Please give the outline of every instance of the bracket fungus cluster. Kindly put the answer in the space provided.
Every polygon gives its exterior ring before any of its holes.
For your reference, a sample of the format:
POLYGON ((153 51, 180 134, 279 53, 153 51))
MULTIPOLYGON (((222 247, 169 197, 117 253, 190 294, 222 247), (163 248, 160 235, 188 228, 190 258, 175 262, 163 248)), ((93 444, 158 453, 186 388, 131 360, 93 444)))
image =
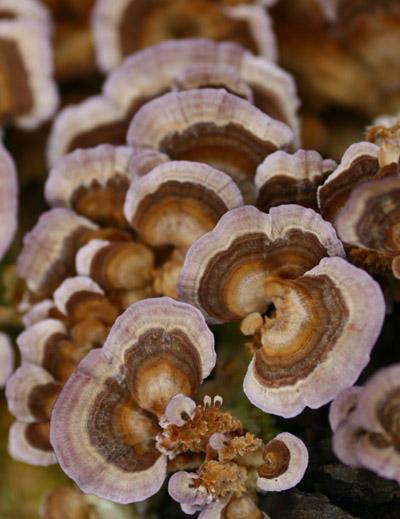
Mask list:
MULTIPOLYGON (((39 132, 48 147, 39 149, 51 169, 44 185, 45 210, 31 227, 37 213, 24 198, 22 211, 31 217, 21 250, 15 254, 16 272, 11 290, 1 267, 0 322, 9 326, 3 303, 18 307, 15 334, 20 366, 12 373, 13 343, 0 331, 0 381, 15 421, 9 429, 9 454, 15 460, 39 466, 58 465, 77 487, 62 487, 48 494, 41 511, 46 519, 55 519, 71 503, 70 515, 131 519, 150 515, 154 496, 164 484, 169 494, 172 513, 197 514, 198 519, 268 519, 274 498, 259 493, 290 490, 301 482, 308 465, 308 448, 296 434, 306 438, 318 464, 321 460, 316 435, 303 430, 305 408, 318 409, 332 401, 329 418, 333 436, 333 453, 346 465, 371 470, 400 484, 399 365, 385 367, 361 386, 354 386, 368 362, 384 323, 386 308, 382 289, 400 279, 400 116, 376 119, 365 140, 327 158, 314 149, 301 149, 300 124, 307 143, 307 114, 311 106, 327 107, 328 95, 311 101, 305 96, 301 120, 294 78, 279 66, 270 14, 281 31, 287 2, 296 14, 303 3, 268 0, 92 0, 50 3, 56 18, 79 11, 88 38, 90 9, 92 35, 82 43, 82 62, 92 61, 81 91, 77 61, 63 55, 52 36, 52 16, 39 0, 0 0, 0 124, 18 126, 0 134, 11 151, 19 153, 12 133, 34 129, 52 116, 59 100, 52 70, 52 49, 57 47, 63 109, 39 132), (93 75, 94 59, 105 78, 93 75), (279 417, 292 418, 287 430, 279 417)), ((370 9, 352 2, 322 0, 303 6, 315 14, 315 25, 326 31, 319 50, 311 34, 311 54, 329 49, 338 59, 337 45, 371 24, 370 9), (345 11, 355 18, 346 25, 345 11)), ((1 142, 0 147, 0 257, 8 250, 16 229, 17 197, 16 166, 1 142)), ((331 72, 334 65, 317 60, 307 68, 331 72)), ((311 493, 316 471, 311 467, 305 487, 311 493)), ((385 9, 376 8, 377 19, 387 21, 385 9)), ((338 74, 319 76, 315 89, 328 79, 338 74)), ((390 295, 399 302, 400 282, 390 295)), ((343 88, 347 108, 355 106, 343 88)), ((356 51, 364 56, 367 43, 356 51)))
POLYGON ((378 285, 369 275, 342 259, 344 254, 342 246, 331 226, 312 210, 293 205, 272 208, 268 215, 248 206, 236 209, 223 216, 215 229, 198 240, 189 250, 178 281, 177 290, 179 297, 200 309, 211 323, 241 320, 241 331, 247 335, 255 335, 248 347, 254 354, 244 381, 244 391, 252 403, 264 411, 286 417, 297 416, 306 406, 317 408, 331 401, 341 390, 353 384, 369 360, 369 355, 383 324, 385 309, 383 297, 378 285), (268 308, 272 303, 274 311, 268 316, 268 308))
POLYGON ((338 458, 345 464, 354 467, 366 468, 385 478, 396 480, 400 485, 400 457, 399 444, 400 440, 399 421, 400 405, 399 401, 400 387, 400 364, 394 364, 379 371, 370 378, 363 387, 356 386, 343 391, 331 405, 329 418, 333 434, 333 449, 338 458))
POLYGON ((189 3, 184 0, 177 0, 170 2, 155 0, 144 4, 142 0, 120 0, 116 3, 109 0, 97 0, 93 13, 92 23, 98 67, 104 72, 108 72, 121 64, 124 57, 160 41, 176 38, 206 37, 216 41, 235 41, 255 53, 272 60, 276 60, 276 47, 275 38, 267 10, 262 6, 270 4, 270 0, 224 0, 211 3, 204 0, 194 0, 189 3))
MULTIPOLYGON (((92 147, 105 142, 113 144, 124 144, 125 136, 132 118, 142 105, 172 90, 195 90, 205 88, 223 88, 252 104, 268 115, 289 125, 294 132, 294 145, 298 146, 300 141, 297 111, 299 103, 293 78, 273 62, 262 57, 255 56, 235 43, 226 42, 218 43, 207 39, 196 38, 185 40, 169 40, 149 47, 125 59, 123 63, 108 76, 102 88, 102 94, 90 97, 79 104, 65 107, 55 118, 48 142, 47 155, 49 165, 53 166, 60 157, 76 148, 92 147)), ((215 102, 211 97, 209 103, 205 100, 204 110, 208 110, 211 124, 215 123, 215 102)), ((252 126, 263 123, 259 115, 252 126)), ((249 107, 250 113, 246 118, 252 117, 254 109, 249 107)), ((284 145, 289 145, 292 137, 286 134, 288 141, 284 145)), ((239 124, 244 124, 245 119, 241 118, 239 124)), ((242 110, 244 105, 238 102, 242 110)), ((156 126, 161 127, 162 120, 156 126)))

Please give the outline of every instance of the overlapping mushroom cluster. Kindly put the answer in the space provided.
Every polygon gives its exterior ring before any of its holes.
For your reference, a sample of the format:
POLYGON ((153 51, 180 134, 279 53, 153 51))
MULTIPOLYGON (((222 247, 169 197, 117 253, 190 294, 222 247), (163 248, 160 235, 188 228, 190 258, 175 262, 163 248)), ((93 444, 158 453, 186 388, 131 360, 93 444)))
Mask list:
POLYGON ((355 386, 342 392, 330 406, 330 424, 333 431, 333 449, 338 458, 344 463, 353 467, 362 467, 373 471, 383 477, 396 480, 400 485, 400 429, 399 425, 400 407, 400 364, 394 364, 379 371, 370 378, 363 387, 355 386))
MULTIPOLYGON (((302 441, 287 432, 266 443, 245 429, 239 420, 221 409, 222 398, 206 396, 202 406, 195 402, 196 392, 215 365, 214 337, 206 325, 240 320, 240 331, 251 338, 246 346, 252 358, 244 382, 244 394, 260 410, 288 418, 300 414, 306 406, 319 409, 354 384, 367 363, 384 321, 385 304, 380 286, 368 273, 345 260, 345 250, 334 229, 345 242, 383 253, 375 264, 390 263, 396 276, 400 249, 397 226, 398 157, 371 143, 359 143, 348 150, 339 165, 313 151, 299 149, 298 102, 291 77, 270 61, 250 53, 237 44, 199 39, 161 42, 121 61, 126 49, 125 36, 111 36, 123 13, 134 16, 138 7, 134 1, 118 3, 112 28, 102 28, 107 3, 98 2, 94 23, 117 44, 110 56, 98 52, 105 70, 118 66, 108 77, 100 95, 63 109, 55 120, 48 143, 48 160, 52 167, 44 191, 50 208, 26 236, 16 269, 28 286, 23 303, 25 329, 17 339, 22 364, 6 384, 9 408, 17 419, 10 432, 10 452, 15 459, 41 465, 58 463, 83 491, 123 504, 143 500, 160 490, 168 472, 178 471, 169 479, 169 492, 187 514, 199 511, 201 519, 267 517, 257 506, 255 490, 284 490, 298 484, 307 467, 308 453, 302 441), (372 206, 380 217, 369 217, 372 206)), ((256 5, 221 8, 221 14, 250 12, 256 5)), ((357 438, 368 435, 367 421, 358 421, 357 438)), ((358 405, 349 416, 361 416, 358 405)))

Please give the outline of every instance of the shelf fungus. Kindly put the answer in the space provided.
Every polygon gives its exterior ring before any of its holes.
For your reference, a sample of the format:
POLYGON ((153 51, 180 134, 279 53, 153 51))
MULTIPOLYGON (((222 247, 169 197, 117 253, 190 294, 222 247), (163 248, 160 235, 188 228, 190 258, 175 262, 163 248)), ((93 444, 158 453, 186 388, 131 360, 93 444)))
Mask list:
POLYGON ((53 300, 44 301, 33 306, 30 312, 29 326, 16 338, 21 356, 22 365, 11 377, 7 386, 7 396, 10 412, 18 419, 10 431, 10 453, 16 459, 33 464, 44 465, 51 464, 56 462, 49 440, 49 423, 51 411, 55 400, 69 376, 76 371, 78 363, 92 349, 103 345, 119 311, 104 295, 103 291, 92 279, 81 276, 67 279, 55 290, 53 300))
POLYGON ((12 123, 26 130, 34 129, 54 114, 58 104, 58 94, 56 85, 53 75, 53 65, 51 43, 50 39, 51 27, 50 17, 47 11, 40 2, 26 0, 22 2, 12 2, 4 1, 0 2, 0 70, 2 81, 2 91, 0 107, 0 119, 1 125, 12 123))
POLYGON ((380 178, 396 174, 397 164, 387 163, 384 164, 379 161, 380 148, 375 144, 368 142, 360 142, 351 145, 345 152, 339 165, 326 180, 323 185, 318 188, 318 204, 323 218, 331 222, 335 225, 336 218, 341 210, 345 205, 355 187, 373 178, 380 178))
POLYGON ((400 195, 400 178, 396 176, 375 179, 356 187, 344 207, 339 214, 336 223, 338 234, 344 242, 360 248, 371 256, 375 253, 375 264, 384 269, 391 269, 395 278, 400 279, 400 215, 399 211, 400 195))
POLYGON ((255 206, 264 212, 268 212, 271 207, 292 203, 311 208, 318 212, 317 193, 317 187, 321 185, 337 166, 334 160, 328 159, 323 160, 319 153, 309 150, 299 150, 292 155, 282 151, 277 151, 268 156, 257 168, 255 179, 255 183, 258 189, 258 194, 255 206))
POLYGON ((308 453, 303 441, 289 433, 282 433, 266 445, 258 438, 243 429, 241 423, 226 412, 220 409, 222 402, 221 397, 215 397, 212 404, 210 397, 205 397, 203 406, 193 406, 194 402, 182 395, 177 395, 167 406, 166 413, 161 419, 160 424, 164 430, 157 436, 157 448, 173 459, 180 451, 205 451, 205 457, 199 468, 194 472, 178 471, 170 478, 168 489, 170 496, 181 504, 182 510, 187 513, 201 511, 199 518, 261 519, 266 517, 258 508, 255 490, 279 491, 293 487, 302 479, 308 463, 308 453))
POLYGON ((0 239, 0 258, 2 257, 10 245, 15 233, 17 226, 18 194, 17 172, 15 164, 11 156, 2 143, 0 138, 0 212, 1 218, 0 239))
POLYGON ((0 332, 0 387, 4 386, 4 385, 11 374, 14 368, 14 354, 10 339, 6 334, 0 332))
POLYGON ((257 485, 261 490, 270 491, 281 491, 286 490, 295 486, 301 481, 308 465, 308 452, 306 447, 302 441, 291 433, 285 432, 278 435, 264 446, 263 459, 265 463, 258 468, 258 474, 257 485))
POLYGON ((77 373, 70 377, 59 396, 52 412, 50 432, 51 443, 61 467, 77 484, 84 492, 93 493, 100 497, 123 503, 143 500, 157 492, 165 479, 167 459, 155 446, 155 439, 160 430, 158 423, 172 397, 178 394, 192 396, 204 378, 208 376, 215 364, 214 340, 200 312, 189 305, 166 298, 144 300, 133 304, 116 320, 102 349, 90 351, 79 365, 77 373))
POLYGON ((192 304, 201 310, 209 322, 216 323, 241 320, 241 330, 246 335, 253 335, 253 341, 246 345, 254 355, 244 381, 244 391, 252 403, 266 412, 288 417, 297 416, 306 406, 317 408, 333 400, 342 389, 352 385, 368 362, 370 352, 378 336, 384 320, 385 304, 379 286, 368 274, 345 261, 343 248, 332 227, 312 210, 293 205, 272 208, 269 214, 260 213, 257 209, 247 206, 231 211, 222 217, 215 229, 198 240, 189 250, 177 284, 177 292, 180 299, 192 304), (354 345, 350 354, 349 345, 354 345))
MULTIPOLYGON (((344 464, 368 469, 385 478, 396 480, 400 485, 400 453, 399 449, 400 439, 399 426, 400 404, 399 396, 400 392, 400 365, 396 364, 381 369, 370 378, 363 387, 359 388, 352 399, 352 407, 342 414, 341 419, 337 419, 343 407, 343 403, 334 401, 331 405, 330 420, 334 432, 333 437, 333 449, 336 455, 344 464)), ((343 396, 339 395, 340 402, 344 400, 343 396)))
POLYGON ((71 210, 66 208, 56 208, 42 214, 33 229, 25 235, 22 250, 17 261, 17 274, 25 280, 30 291, 40 298, 50 297, 57 286, 67 277, 75 273, 75 254, 81 244, 84 236, 89 232, 99 230, 98 226, 86 218, 79 216, 71 210))
POLYGON ((190 160, 206 163, 229 174, 238 185, 245 199, 253 200, 255 195, 253 181, 256 169, 266 155, 278 149, 287 147, 291 143, 293 135, 289 127, 280 121, 274 120, 246 101, 233 95, 222 89, 197 89, 180 92, 170 92, 144 105, 133 118, 126 139, 135 152, 147 149, 155 149, 169 155, 172 160, 190 160))
POLYGON ((116 147, 109 144, 104 144, 94 148, 76 150, 60 159, 55 167, 51 169, 45 185, 45 198, 51 207, 64 207, 71 208, 77 213, 99 224, 120 227, 126 227, 127 223, 123 215, 122 209, 126 192, 132 177, 127 168, 132 151, 129 147, 116 147))
POLYGON ((131 119, 140 108, 149 101, 177 88, 186 90, 193 88, 194 84, 199 88, 225 88, 232 93, 249 99, 261 110, 270 116, 288 124, 293 130, 293 146, 298 148, 300 141, 299 121, 297 114, 299 102, 293 77, 273 62, 244 50, 240 45, 230 42, 219 43, 202 38, 179 40, 168 40, 139 51, 125 59, 123 63, 108 76, 102 88, 102 94, 88 98, 80 104, 66 107, 57 115, 50 134, 47 149, 47 159, 50 166, 54 166, 60 157, 76 148, 87 148, 102 143, 123 144, 131 119))
POLYGON ((236 6, 226 0, 214 4, 204 0, 194 0, 188 4, 185 0, 166 3, 159 0, 144 5, 140 0, 120 0, 116 3, 108 0, 97 0, 93 13, 92 23, 96 57, 99 68, 104 72, 108 72, 121 64, 124 57, 161 40, 172 38, 182 38, 205 37, 219 41, 236 41, 253 52, 272 60, 276 59, 276 43, 269 16, 261 2, 247 0, 236 6))
POLYGON ((158 166, 144 176, 133 180, 127 193, 124 209, 125 217, 144 242, 153 248, 169 246, 174 248, 167 259, 154 274, 154 285, 156 292, 176 298, 176 282, 188 248, 201 236, 213 229, 223 214, 229 210, 243 205, 243 200, 238 188, 231 178, 224 173, 205 164, 186 161, 170 161, 158 166))

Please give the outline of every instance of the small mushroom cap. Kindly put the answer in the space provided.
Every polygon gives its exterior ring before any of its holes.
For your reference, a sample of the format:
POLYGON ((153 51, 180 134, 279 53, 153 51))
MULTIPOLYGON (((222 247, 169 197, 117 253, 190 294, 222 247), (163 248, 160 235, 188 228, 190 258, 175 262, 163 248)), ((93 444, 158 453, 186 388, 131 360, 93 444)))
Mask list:
POLYGON ((15 233, 17 226, 18 194, 17 171, 13 159, 6 149, 0 141, 0 192, 1 222, 0 231, 0 259, 8 248, 15 233))
POLYGON ((291 203, 295 203, 306 207, 310 207, 317 211, 318 207, 316 194, 318 185, 322 184, 327 177, 338 165, 331 159, 323 160, 318 152, 310 150, 299 150, 292 155, 280 150, 269 155, 258 167, 255 178, 255 183, 259 191, 256 206, 266 213, 271 207, 291 203))
POLYGON ((104 295, 103 290, 91 278, 84 276, 77 276, 73 278, 68 278, 55 290, 53 298, 56 306, 59 311, 66 315, 68 314, 67 306, 70 299, 75 293, 83 291, 88 292, 92 292, 96 294, 104 295))
POLYGON ((80 214, 99 223, 124 226, 126 223, 121 210, 131 176, 127 169, 128 160, 132 154, 132 150, 124 146, 115 147, 109 144, 104 144, 93 148, 77 150, 61 158, 51 170, 45 185, 45 196, 48 203, 53 207, 70 207, 80 214))
POLYGON ((58 94, 56 84, 53 78, 53 64, 49 31, 49 27, 42 20, 25 17, 0 21, 0 45, 2 49, 2 54, 9 55, 9 59, 3 60, 1 65, 5 88, 3 108, 6 112, 1 115, 1 120, 5 117, 14 121, 16 125, 24 129, 33 129, 52 116, 58 105, 58 94), (7 63, 11 58, 12 68, 7 63), (6 99, 12 104, 7 107, 6 99), (23 99, 18 99, 21 95, 23 99))
POLYGON ((353 386, 343 390, 335 399, 330 405, 329 414, 329 423, 331 428, 334 433, 343 421, 347 419, 350 414, 356 409, 362 390, 361 386, 353 386))
POLYGON ((303 476, 308 465, 308 452, 306 447, 300 439, 288 432, 285 432, 278 435, 265 446, 263 457, 266 463, 260 467, 258 473, 257 486, 261 489, 267 491, 282 491, 293 487, 299 483, 303 476))
POLYGON ((335 255, 344 256, 343 246, 337 237, 333 227, 312 210, 293 205, 272 208, 269 214, 265 214, 251 206, 246 206, 230 211, 223 216, 213 231, 209 232, 192 245, 186 255, 185 263, 178 279, 177 288, 178 297, 200 309, 211 324, 241 319, 253 312, 263 313, 269 305, 263 287, 263 279, 269 275, 292 279, 300 276, 319 263, 322 257, 335 255))
POLYGON ((126 131, 125 115, 118 106, 102 95, 90 97, 80 104, 67 106, 59 111, 53 122, 47 144, 46 155, 47 163, 50 168, 54 167, 60 158, 77 148, 90 148, 106 142, 117 145, 123 144, 126 131))
POLYGON ((168 421, 169 422, 179 427, 185 424, 187 420, 193 417, 196 406, 195 401, 188 397, 181 394, 178 394, 173 397, 168 404, 165 410, 165 416, 168 421))
POLYGON ((51 410, 61 388, 61 387, 48 372, 39 366, 27 363, 25 363, 17 369, 7 382, 6 393, 9 411, 21 422, 36 422, 49 421, 51 410))
POLYGON ((400 255, 400 178, 396 177, 389 177, 365 182, 354 189, 346 205, 338 215, 336 225, 339 235, 344 242, 361 247, 379 251, 389 255, 400 255))
POLYGON ((46 355, 46 350, 49 339, 54 336, 66 335, 67 331, 65 325, 57 319, 48 318, 37 322, 20 333, 17 338, 17 344, 20 350, 22 362, 26 362, 38 365, 41 365, 46 355))
POLYGON ((174 500, 182 504, 198 507, 198 509, 211 502, 212 496, 208 494, 204 488, 196 488, 193 484, 193 479, 196 475, 183 471, 179 471, 172 475, 168 484, 168 493, 174 500))
POLYGON ((170 161, 158 166, 148 174, 133 181, 127 193, 124 209, 125 217, 143 240, 147 243, 154 246, 169 244, 187 248, 201 236, 213 228, 224 213, 243 204, 243 199, 237 186, 225 173, 200 163, 184 161, 170 161))
POLYGON ((16 422, 10 427, 9 434, 9 440, 8 449, 11 457, 15 460, 31 464, 31 465, 48 466, 57 463, 53 450, 49 441, 49 422, 31 423, 16 422))
POLYGON ((14 354, 11 342, 7 335, 3 333, 0 333, 0 388, 4 385, 11 374, 14 368, 14 354))
POLYGON ((128 143, 136 151, 147 149, 155 149, 168 154, 173 160, 191 160, 206 163, 229 174, 241 188, 242 193, 252 191, 249 185, 259 163, 271 152, 288 146, 292 140, 293 134, 289 127, 279 121, 274 120, 246 101, 231 94, 222 89, 196 89, 185 91, 168 93, 145 104, 135 115, 128 130, 127 139, 128 143))
POLYGON ((358 459, 356 448, 357 441, 366 432, 360 427, 355 413, 351 413, 347 419, 341 422, 335 431, 332 440, 332 447, 333 451, 339 460, 340 460, 345 464, 352 467, 361 467, 362 465, 358 459))
POLYGON ((56 208, 42 214, 34 228, 25 235, 23 247, 17 261, 17 274, 26 280, 29 289, 46 297, 52 294, 54 290, 65 278, 74 273, 74 265, 75 253, 78 247, 79 240, 86 231, 99 229, 96 225, 89 220, 79 216, 68 208, 56 208))
POLYGON ((323 218, 331 222, 335 221, 339 211, 346 203, 351 192, 356 185, 370 179, 376 174, 379 169, 378 154, 379 148, 374 144, 367 142, 359 142, 351 145, 344 154, 341 162, 338 166, 322 185, 318 189, 318 202, 323 218))
POLYGON ((23 324, 26 328, 42 320, 50 317, 50 313, 56 308, 53 300, 47 299, 44 300, 31 306, 27 312, 22 316, 22 320, 23 324))
POLYGON ((255 354, 249 366, 244 382, 244 391, 251 402, 264 411, 288 418, 299 414, 305 407, 318 408, 332 400, 344 389, 353 385, 370 359, 370 353, 380 332, 385 316, 385 303, 380 287, 366 272, 339 258, 324 258, 316 267, 297 280, 266 280, 265 285, 277 310, 276 318, 267 321, 265 329, 261 331, 261 347, 255 354))

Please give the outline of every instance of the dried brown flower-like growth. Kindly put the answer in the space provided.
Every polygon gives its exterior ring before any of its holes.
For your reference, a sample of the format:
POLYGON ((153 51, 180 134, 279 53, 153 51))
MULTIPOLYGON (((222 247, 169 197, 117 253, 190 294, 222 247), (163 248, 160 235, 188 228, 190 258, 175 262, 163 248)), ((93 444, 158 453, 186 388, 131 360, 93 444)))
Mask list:
POLYGON ((105 73, 120 65, 124 57, 143 48, 163 40, 177 38, 205 37, 218 41, 235 41, 246 48, 271 60, 275 60, 276 56, 275 39, 267 11, 262 5, 263 1, 246 0, 238 1, 224 0, 216 2, 210 2, 203 0, 195 0, 189 3, 179 0, 172 2, 133 0, 119 0, 115 2, 108 0, 97 0, 93 14, 92 22, 98 66, 105 73))
POLYGON ((249 347, 254 354, 244 382, 244 391, 253 404, 265 411, 287 417, 298 415, 306 406, 317 408, 332 400, 340 390, 353 384, 369 360, 369 355, 383 324, 385 305, 379 286, 369 275, 338 257, 323 257, 336 255, 343 256, 343 249, 331 226, 312 210, 296 206, 273 207, 268 215, 246 206, 225 214, 213 231, 202 237, 189 250, 177 284, 179 297, 201 309, 209 322, 223 322, 242 319, 241 328, 243 333, 255 336, 249 347), (263 316, 271 304, 274 310, 263 316), (361 292, 364 296, 360 305, 361 292))
POLYGON ((254 181, 258 189, 257 199, 255 205, 264 212, 268 212, 271 207, 292 203, 311 208, 318 212, 317 193, 317 187, 321 185, 337 166, 334 160, 328 159, 323 160, 321 156, 315 151, 298 150, 295 154, 291 155, 283 151, 277 151, 268 156, 258 167, 254 181))
POLYGON ((155 448, 155 437, 160 430, 158 421, 172 397, 178 394, 192 395, 215 365, 214 340, 200 313, 188 305, 165 297, 136 303, 128 308, 116 321, 102 349, 91 351, 80 364, 76 375, 72 375, 64 387, 53 410, 50 437, 58 460, 62 468, 85 492, 94 493, 100 497, 123 503, 142 500, 158 491, 166 476, 166 458, 155 448))
MULTIPOLYGON (((245 518, 247 513, 256 518, 264 517, 256 505, 255 489, 278 491, 293 487, 302 479, 308 463, 308 452, 302 441, 289 433, 282 433, 266 445, 252 434, 243 430, 241 423, 231 417, 230 413, 223 413, 219 409, 222 400, 217 397, 212 407, 210 398, 206 396, 204 407, 196 406, 190 415, 186 415, 185 423, 178 423, 172 416, 172 422, 167 417, 163 417, 160 423, 164 430, 157 436, 157 447, 170 457, 174 457, 182 445, 181 450, 198 450, 206 453, 205 459, 196 472, 179 471, 170 478, 168 490, 171 496, 181 504, 182 510, 189 514, 201 510, 200 517, 232 517, 245 518)), ((178 395, 168 405, 167 410, 183 399, 183 395, 178 395)))
POLYGON ((362 388, 358 388, 351 396, 352 406, 344 412, 342 403, 346 396, 339 395, 338 402, 334 401, 331 406, 330 415, 330 421, 334 432, 333 439, 333 450, 342 462, 353 467, 362 467, 376 472, 379 476, 395 480, 400 484, 399 421, 400 406, 399 401, 400 383, 400 366, 396 364, 382 369, 373 375, 362 388))
POLYGON ((0 5, 0 68, 2 80, 2 92, 0 106, 0 121, 1 125, 12 123, 24 129, 33 129, 53 115, 58 105, 58 95, 56 85, 53 78, 52 52, 50 39, 51 25, 49 14, 44 6, 36 0, 23 0, 19 2, 11 2, 7 0, 1 0, 0 5))
POLYGON ((245 95, 260 109, 267 114, 288 124, 294 132, 293 146, 299 146, 299 122, 296 114, 299 102, 293 78, 274 63, 263 58, 255 56, 236 44, 227 42, 217 43, 207 39, 197 38, 182 41, 178 40, 171 40, 160 43, 136 53, 126 59, 121 66, 110 74, 103 86, 101 95, 90 97, 80 104, 65 107, 56 118, 49 139, 47 153, 49 166, 53 166, 60 157, 76 148, 92 147, 105 142, 117 145, 125 143, 125 136, 131 119, 143 104, 171 90, 194 87, 189 78, 195 75, 197 88, 223 87, 235 94, 245 95))

